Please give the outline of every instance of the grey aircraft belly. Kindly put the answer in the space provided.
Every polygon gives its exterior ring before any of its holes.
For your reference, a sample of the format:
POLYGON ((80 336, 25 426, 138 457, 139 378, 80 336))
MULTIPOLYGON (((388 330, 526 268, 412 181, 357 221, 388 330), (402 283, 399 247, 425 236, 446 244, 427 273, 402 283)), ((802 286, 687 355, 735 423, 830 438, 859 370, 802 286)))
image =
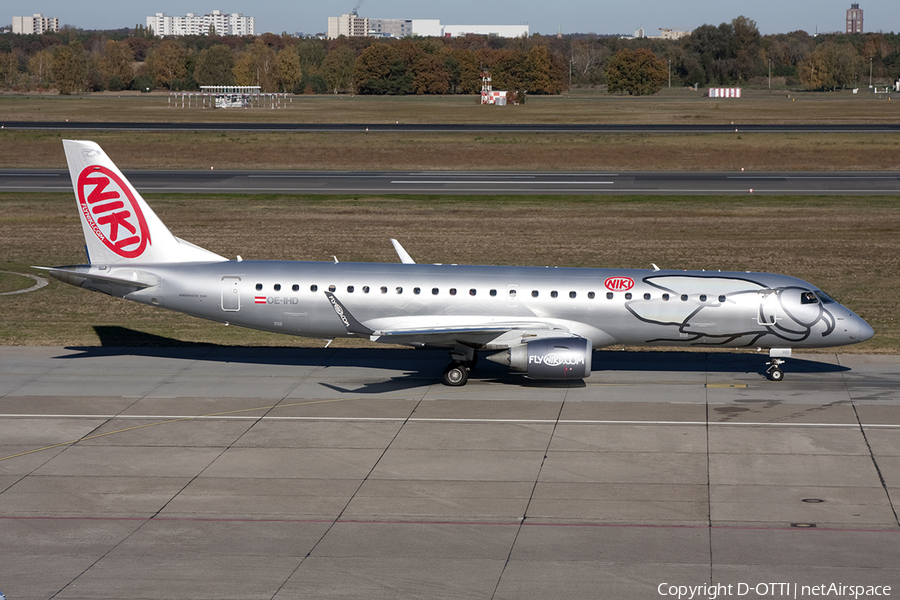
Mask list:
POLYGON ((327 339, 350 336, 416 347, 445 347, 452 356, 442 378, 447 385, 464 385, 480 351, 490 351, 488 358, 540 380, 589 377, 593 349, 614 345, 745 347, 770 349, 770 379, 783 378, 782 364, 793 348, 829 347, 857 343, 873 337, 873 329, 862 319, 806 281, 769 273, 438 265, 419 265, 394 241, 402 263, 388 264, 229 260, 174 237, 96 143, 66 140, 64 144, 84 232, 90 264, 50 268, 50 276, 77 286, 211 320, 268 331, 327 339))

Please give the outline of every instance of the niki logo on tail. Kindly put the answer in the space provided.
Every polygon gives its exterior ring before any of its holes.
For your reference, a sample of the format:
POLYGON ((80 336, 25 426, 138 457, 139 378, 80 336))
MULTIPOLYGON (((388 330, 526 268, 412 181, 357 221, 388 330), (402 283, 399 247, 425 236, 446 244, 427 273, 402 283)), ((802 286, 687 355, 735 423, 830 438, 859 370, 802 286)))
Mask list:
POLYGON ((81 210, 91 229, 107 248, 123 258, 136 258, 142 255, 147 245, 151 243, 149 229, 143 214, 136 200, 129 189, 115 173, 106 167, 94 165, 83 169, 78 178, 76 192, 81 210))

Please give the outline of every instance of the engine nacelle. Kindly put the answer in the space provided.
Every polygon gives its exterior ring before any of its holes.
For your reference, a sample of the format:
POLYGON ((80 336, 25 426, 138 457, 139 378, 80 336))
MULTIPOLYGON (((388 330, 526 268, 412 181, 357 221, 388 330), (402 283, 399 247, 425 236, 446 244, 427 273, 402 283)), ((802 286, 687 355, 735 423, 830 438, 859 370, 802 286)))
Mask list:
POLYGON ((591 372, 592 346, 590 340, 583 338, 545 338, 533 340, 488 357, 492 361, 507 365, 514 370, 526 372, 528 377, 534 379, 577 379, 589 377, 591 372))

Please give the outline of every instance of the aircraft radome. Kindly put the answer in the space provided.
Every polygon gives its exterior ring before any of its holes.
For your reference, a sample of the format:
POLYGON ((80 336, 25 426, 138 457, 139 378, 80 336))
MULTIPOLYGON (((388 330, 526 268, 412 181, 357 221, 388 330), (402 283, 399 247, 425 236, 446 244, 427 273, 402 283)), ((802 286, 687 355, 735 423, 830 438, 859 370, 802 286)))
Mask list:
POLYGON ((505 364, 533 379, 570 379, 590 376, 593 349, 617 345, 769 349, 768 378, 777 381, 784 377, 781 366, 794 348, 832 347, 861 342, 874 336, 868 323, 808 282, 775 273, 481 266, 416 264, 396 241, 400 264, 230 260, 175 237, 97 144, 87 141, 63 141, 86 243, 89 264, 48 268, 51 276, 73 285, 215 321, 274 332, 325 339, 348 335, 415 347, 447 348, 452 358, 443 375, 445 385, 464 386, 481 350, 492 353, 486 359, 505 364))

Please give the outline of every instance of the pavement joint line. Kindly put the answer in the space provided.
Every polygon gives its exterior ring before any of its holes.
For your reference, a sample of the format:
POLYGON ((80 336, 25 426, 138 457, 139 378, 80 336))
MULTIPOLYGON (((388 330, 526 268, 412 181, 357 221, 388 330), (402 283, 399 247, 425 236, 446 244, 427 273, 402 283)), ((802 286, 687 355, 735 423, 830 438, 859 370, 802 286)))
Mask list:
MULTIPOLYGON (((534 521, 521 522, 517 519, 508 521, 424 520, 396 519, 350 519, 314 518, 300 519, 278 518, 215 518, 193 517, 154 517, 152 521, 175 522, 223 522, 246 523, 338 523, 348 525, 407 525, 416 526, 453 525, 457 526, 520 527, 572 528, 576 527, 595 528, 662 529, 703 529, 741 531, 769 531, 800 532, 846 532, 900 534, 897 529, 875 528, 863 528, 819 527, 807 530, 786 526, 752 526, 692 524, 674 523, 662 524, 577 522, 561 523, 534 521)), ((66 515, 51 516, 47 515, 9 515, 0 517, 0 521, 120 521, 147 521, 149 517, 66 515)))
MULTIPOLYGON (((268 407, 258 407, 228 411, 197 416, 176 416, 170 417, 158 416, 150 418, 164 420, 107 432, 89 435, 76 439, 22 452, 12 455, 0 457, 0 462, 43 451, 60 447, 72 446, 78 443, 129 431, 150 427, 194 420, 205 417, 212 418, 233 413, 263 410, 273 410, 278 404, 268 407)), ((294 406, 345 401, 353 398, 324 400, 292 404, 286 406, 294 406)), ((94 417, 108 422, 118 419, 127 418, 121 414, 107 417, 94 417)), ((262 420, 261 416, 249 417, 254 420, 262 420)), ((102 427, 102 424, 97 426, 102 427)))
MULTIPOLYGON (((267 407, 256 407, 215 414, 201 415, 76 415, 54 414, 0 414, 0 419, 16 418, 61 419, 67 418, 108 420, 113 419, 162 419, 168 422, 180 420, 228 420, 335 421, 365 422, 376 421, 399 422, 447 422, 470 423, 494 423, 577 424, 642 425, 676 426, 680 425, 707 426, 706 421, 651 421, 629 420, 553 419, 507 419, 475 418, 401 417, 339 417, 317 416, 231 416, 228 412, 241 412, 267 409, 267 407)), ((796 423, 776 422, 731 422, 709 421, 710 426, 787 427, 816 428, 858 428, 860 423, 834 423, 800 422, 796 423)), ((299 406, 353 400, 362 398, 349 398, 315 401, 284 406, 299 406)), ((900 428, 900 423, 892 424, 874 424, 862 424, 870 428, 900 428)))

